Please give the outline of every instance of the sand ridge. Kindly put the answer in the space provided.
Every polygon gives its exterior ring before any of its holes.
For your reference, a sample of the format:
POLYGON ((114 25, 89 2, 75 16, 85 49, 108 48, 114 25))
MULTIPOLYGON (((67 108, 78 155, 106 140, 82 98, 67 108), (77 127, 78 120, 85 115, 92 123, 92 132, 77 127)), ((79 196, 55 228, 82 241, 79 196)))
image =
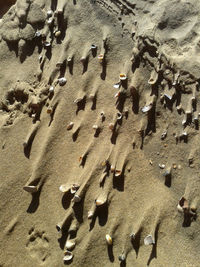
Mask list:
MULTIPOLYGON (((194 9, 195 1, 172 1, 180 20, 176 20, 174 14, 165 11, 170 7, 168 1, 103 1, 99 0, 47 1, 40 0, 28 1, 23 0, 16 2, 2 18, 0 26, 1 65, 0 72, 0 96, 1 186, 1 230, 2 236, 0 266, 64 266, 68 264, 77 266, 198 266, 199 259, 198 250, 200 242, 198 235, 199 221, 198 215, 199 189, 198 137, 199 133, 199 94, 198 59, 189 64, 182 58, 189 55, 193 59, 192 49, 187 41, 189 32, 198 28, 198 5, 194 9), (111 236, 112 242, 106 244, 106 235, 111 236), (64 255, 72 258, 63 264, 64 255), (145 245, 147 235, 152 244, 145 245), (177 49, 173 48, 172 43, 176 43, 177 49)), ((192 39, 195 46, 198 38, 192 39)))

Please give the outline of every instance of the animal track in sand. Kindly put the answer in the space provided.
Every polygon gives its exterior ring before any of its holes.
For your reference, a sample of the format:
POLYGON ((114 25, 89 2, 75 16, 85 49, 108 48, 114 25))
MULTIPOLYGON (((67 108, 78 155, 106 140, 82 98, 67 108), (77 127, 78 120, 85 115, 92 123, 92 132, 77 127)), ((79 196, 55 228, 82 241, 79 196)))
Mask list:
POLYGON ((46 260, 49 256, 49 241, 47 237, 46 236, 44 231, 38 231, 33 228, 32 227, 29 231, 28 241, 26 245, 27 248, 31 257, 36 259, 40 262, 45 262, 46 260))

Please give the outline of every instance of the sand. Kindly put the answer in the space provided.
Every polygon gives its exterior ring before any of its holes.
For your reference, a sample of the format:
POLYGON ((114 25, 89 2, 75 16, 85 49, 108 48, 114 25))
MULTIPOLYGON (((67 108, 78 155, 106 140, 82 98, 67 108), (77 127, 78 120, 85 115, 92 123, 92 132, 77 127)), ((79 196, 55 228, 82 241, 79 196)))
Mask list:
POLYGON ((200 45, 199 25, 200 1, 172 0, 145 1, 141 0, 57 0, 0 1, 0 99, 0 213, 1 222, 0 267, 32 267, 40 266, 59 267, 69 265, 74 267, 103 266, 114 266, 141 267, 145 266, 198 267, 200 259, 199 253, 200 245, 199 228, 200 224, 198 214, 200 200, 199 159, 199 101, 200 45), (63 262, 64 255, 72 260, 63 262))

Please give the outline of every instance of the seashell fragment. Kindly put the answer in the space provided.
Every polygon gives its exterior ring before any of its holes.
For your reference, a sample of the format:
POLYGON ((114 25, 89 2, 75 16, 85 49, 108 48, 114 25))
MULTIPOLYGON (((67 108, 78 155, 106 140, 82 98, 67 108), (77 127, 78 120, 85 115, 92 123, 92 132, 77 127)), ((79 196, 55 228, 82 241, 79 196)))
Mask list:
POLYGON ((156 83, 158 78, 158 74, 154 69, 151 73, 150 77, 148 81, 148 83, 152 85, 156 83))
POLYGON ((98 200, 98 197, 95 201, 96 206, 98 207, 104 205, 107 201, 107 197, 103 197, 102 199, 101 196, 98 200))
POLYGON ((117 115, 117 120, 120 121, 121 120, 123 116, 121 112, 118 112, 117 115))
POLYGON ((43 45, 44 43, 44 47, 50 47, 51 45, 51 43, 47 41, 44 41, 43 45))
POLYGON ((165 139, 167 135, 167 131, 164 131, 161 136, 161 139, 164 140, 165 139))
POLYGON ((70 190, 71 194, 75 194, 79 188, 81 186, 77 184, 73 184, 70 190))
POLYGON ((164 95, 168 100, 172 100, 172 96, 166 93, 164 93, 164 95))
POLYGON ((126 74, 122 73, 120 73, 119 78, 122 82, 123 81, 127 79, 127 78, 126 74))
POLYGON ((115 170, 115 177, 117 177, 121 176, 122 172, 121 170, 115 170))
POLYGON ((145 113, 151 110, 152 106, 152 104, 148 104, 150 105, 145 106, 142 108, 142 112, 145 113))
POLYGON ((72 252, 68 251, 65 251, 64 254, 65 255, 63 259, 64 262, 67 262, 72 260, 73 256, 72 252))
POLYGON ((110 235, 108 234, 107 233, 105 239, 106 237, 106 241, 108 245, 112 245, 112 239, 110 235))
POLYGON ((70 186, 68 184, 64 184, 60 186, 59 189, 62 193, 66 193, 67 192, 70 190, 70 186))
POLYGON ((179 200, 179 202, 177 206, 178 211, 182 212, 189 209, 189 204, 187 200, 183 197, 179 200))
POLYGON ((62 77, 58 79, 58 82, 60 86, 61 86, 65 85, 67 81, 65 77, 62 77))
POLYGON ((47 12, 47 16, 50 17, 53 15, 53 11, 52 10, 48 10, 47 12))
POLYGON ((35 33, 35 37, 40 37, 41 36, 41 32, 37 31, 35 33))
POLYGON ((66 244, 65 245, 66 249, 70 251, 73 250, 76 244, 75 241, 71 240, 67 240, 66 244))
POLYGON ((101 64, 104 58, 104 55, 103 54, 99 54, 101 55, 98 55, 98 59, 101 64))
POLYGON ((60 232, 62 228, 59 222, 56 226, 57 231, 60 232))
POLYGON ((130 236, 130 237, 132 241, 135 237, 135 233, 131 233, 130 236))
POLYGON ((97 48, 97 46, 93 44, 92 44, 90 48, 92 50, 96 50, 97 48))
POLYGON ((150 245, 155 244, 155 240, 154 242, 152 235, 149 235, 145 237, 144 240, 144 244, 146 245, 150 245))
POLYGON ((106 118, 105 117, 105 115, 104 111, 101 111, 100 116, 101 114, 102 119, 106 118))
POLYGON ((52 24, 53 20, 53 18, 49 18, 47 21, 47 24, 50 25, 52 24))
POLYGON ((54 33, 55 37, 59 37, 61 35, 61 31, 59 30, 54 33))
POLYGON ((119 82, 113 85, 113 87, 117 89, 120 87, 121 83, 122 82, 119 82))
POLYGON ((81 197, 78 195, 74 195, 74 198, 71 200, 76 203, 77 203, 81 201, 81 197))
POLYGON ((95 130, 97 130, 99 128, 98 125, 93 125, 92 129, 93 128, 95 130))
POLYGON ((111 173, 114 173, 115 169, 115 168, 112 164, 110 169, 111 171, 111 173))
POLYGON ((159 164, 159 166, 162 170, 163 169, 165 168, 165 164, 159 164))
POLYGON ((118 256, 119 261, 124 262, 126 259, 126 257, 124 253, 123 252, 120 256, 119 254, 119 258, 118 256))
POLYGON ((120 96, 120 91, 119 91, 113 96, 116 98, 120 96))
POLYGON ((67 59, 67 61, 69 64, 72 60, 73 59, 69 56, 67 59))
POLYGON ((30 193, 34 193, 37 192, 37 187, 35 186, 25 186, 22 188, 26 191, 30 193))
POLYGON ((49 89, 49 92, 52 93, 54 92, 54 87, 52 85, 49 89))
POLYGON ((89 211, 88 212, 88 219, 92 219, 94 215, 95 211, 96 210, 91 210, 89 211))
POLYGON ((73 128, 74 124, 74 122, 70 122, 67 127, 67 130, 71 130, 73 128))
POLYGON ((181 104, 176 107, 177 111, 181 111, 182 109, 182 105, 181 104))

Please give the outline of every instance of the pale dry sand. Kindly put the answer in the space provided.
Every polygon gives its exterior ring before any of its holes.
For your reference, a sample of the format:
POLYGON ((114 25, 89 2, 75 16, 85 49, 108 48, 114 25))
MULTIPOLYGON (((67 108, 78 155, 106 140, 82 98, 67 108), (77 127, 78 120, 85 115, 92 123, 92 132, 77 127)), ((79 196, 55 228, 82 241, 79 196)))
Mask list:
POLYGON ((44 0, 18 0, 15 5, 11 5, 16 1, 0 1, 1 15, 5 14, 0 21, 0 162, 0 212, 1 224, 0 267, 65 266, 63 260, 66 242, 70 240, 75 243, 72 261, 65 263, 75 267, 102 266, 119 266, 198 267, 200 260, 199 252, 200 246, 198 209, 200 196, 199 159, 200 152, 199 147, 199 87, 200 59, 199 55, 200 5, 199 1, 171 0, 146 1, 140 0, 72 0, 68 1, 44 0), (153 237, 154 245, 144 245, 144 238, 149 235, 153 237), (112 87, 118 83, 120 72, 128 78, 121 82, 119 88, 112 87), (112 245, 107 245, 105 237, 108 233, 112 238, 112 245), (69 191, 73 183, 77 185, 75 196, 69 191), (58 188, 62 185, 68 189, 66 193, 62 193, 58 188), (64 77, 66 81, 60 86, 57 79, 64 77), (120 262, 118 256, 125 255, 125 261, 120 262), (88 211, 92 217, 88 220, 88 211))

